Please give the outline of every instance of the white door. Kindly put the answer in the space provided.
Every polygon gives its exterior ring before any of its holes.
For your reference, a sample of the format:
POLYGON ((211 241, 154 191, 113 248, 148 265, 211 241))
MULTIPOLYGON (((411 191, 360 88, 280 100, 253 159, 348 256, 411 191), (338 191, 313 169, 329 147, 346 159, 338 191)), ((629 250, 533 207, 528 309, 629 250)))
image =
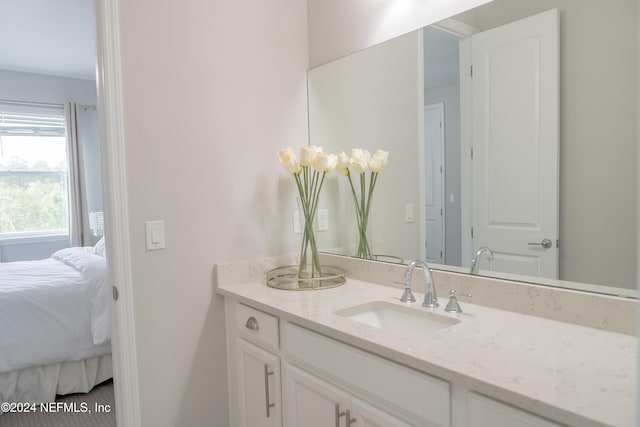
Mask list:
POLYGON ((282 426, 282 405, 280 381, 280 361, 278 357, 261 349, 245 340, 238 338, 237 342, 238 370, 238 387, 240 411, 240 425, 244 427, 271 427, 282 426))
POLYGON ((473 161, 473 252, 483 246, 489 247, 495 255, 490 270, 535 276, 557 278, 558 252, 558 163, 559 113, 558 11, 554 9, 510 24, 477 34, 472 37, 473 161))
POLYGON ((430 263, 444 264, 444 253, 445 249, 444 242, 444 169, 444 103, 437 103, 425 106, 424 111, 424 129, 425 201, 425 209, 426 215, 425 234, 426 260, 430 263))
POLYGON ((325 427, 346 426, 344 419, 349 402, 349 395, 343 391, 329 384, 324 381, 297 368, 287 364, 285 368, 286 399, 285 426, 325 427))

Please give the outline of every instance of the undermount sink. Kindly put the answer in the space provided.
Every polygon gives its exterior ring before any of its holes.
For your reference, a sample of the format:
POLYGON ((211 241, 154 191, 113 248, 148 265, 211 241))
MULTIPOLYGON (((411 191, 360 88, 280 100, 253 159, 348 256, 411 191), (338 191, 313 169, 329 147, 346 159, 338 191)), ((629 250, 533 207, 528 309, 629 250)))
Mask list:
POLYGON ((404 306, 382 301, 376 301, 335 311, 336 314, 361 323, 388 331, 397 335, 418 337, 450 327, 460 322, 460 320, 455 318, 434 313, 420 307, 413 307, 404 306))

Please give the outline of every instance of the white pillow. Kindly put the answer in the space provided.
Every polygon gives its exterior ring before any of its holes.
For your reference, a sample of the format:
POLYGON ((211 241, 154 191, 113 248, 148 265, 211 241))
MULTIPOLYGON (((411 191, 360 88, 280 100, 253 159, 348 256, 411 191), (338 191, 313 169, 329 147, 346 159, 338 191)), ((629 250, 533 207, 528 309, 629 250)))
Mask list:
POLYGON ((104 235, 96 244, 94 247, 94 254, 105 257, 105 240, 104 235))

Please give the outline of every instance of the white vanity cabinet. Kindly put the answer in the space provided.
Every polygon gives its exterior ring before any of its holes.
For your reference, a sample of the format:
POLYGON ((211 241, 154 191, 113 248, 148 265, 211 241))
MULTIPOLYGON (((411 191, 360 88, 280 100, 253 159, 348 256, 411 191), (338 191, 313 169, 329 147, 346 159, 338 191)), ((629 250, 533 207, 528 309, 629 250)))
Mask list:
POLYGON ((282 327, 283 344, 285 394, 285 426, 325 426, 330 427, 367 426, 385 427, 398 426, 450 426, 450 387, 449 383, 403 366, 292 324, 284 323, 282 327))
POLYGON ((358 398, 339 388, 309 373, 288 363, 285 368, 285 392, 287 396, 287 402, 284 414, 287 426, 326 427, 354 426, 363 427, 411 427, 411 425, 363 400, 358 398))
POLYGON ((282 404, 280 358, 278 354, 279 341, 278 318, 244 305, 228 301, 226 305, 227 327, 227 338, 229 365, 229 390, 231 405, 231 425, 245 427, 282 427, 282 404))
POLYGON ((339 418, 344 418, 345 410, 349 404, 349 394, 319 378, 291 365, 287 364, 284 369, 285 379, 285 392, 287 403, 284 416, 287 426, 298 426, 321 427, 345 425, 344 421, 339 418))
POLYGON ((448 382, 320 334, 246 305, 227 299, 226 306, 230 409, 230 425, 244 427, 418 427, 561 427, 559 424, 482 395, 461 385, 448 382))

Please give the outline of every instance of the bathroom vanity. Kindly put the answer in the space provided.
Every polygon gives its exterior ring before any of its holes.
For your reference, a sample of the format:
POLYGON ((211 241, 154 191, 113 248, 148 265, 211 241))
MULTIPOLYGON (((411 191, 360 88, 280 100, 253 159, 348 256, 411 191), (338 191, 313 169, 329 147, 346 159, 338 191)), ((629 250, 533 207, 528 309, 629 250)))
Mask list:
MULTIPOLYGON (((438 289, 440 307, 433 310, 421 307, 422 287, 413 287, 418 303, 400 303, 401 287, 352 278, 347 268, 347 283, 341 287, 319 291, 285 291, 269 288, 264 283, 264 270, 251 263, 216 266, 217 292, 225 297, 231 425, 237 426, 427 426, 479 427, 488 426, 635 426, 637 347, 635 336, 462 301, 463 313, 447 314, 443 309, 447 302, 446 293, 438 289)), ((400 278, 403 267, 359 261, 374 269, 382 269, 374 276, 400 278)), ((601 302, 616 310, 624 310, 637 302, 603 297, 601 302)), ((436 282, 454 283, 453 278, 436 277, 436 282)))

